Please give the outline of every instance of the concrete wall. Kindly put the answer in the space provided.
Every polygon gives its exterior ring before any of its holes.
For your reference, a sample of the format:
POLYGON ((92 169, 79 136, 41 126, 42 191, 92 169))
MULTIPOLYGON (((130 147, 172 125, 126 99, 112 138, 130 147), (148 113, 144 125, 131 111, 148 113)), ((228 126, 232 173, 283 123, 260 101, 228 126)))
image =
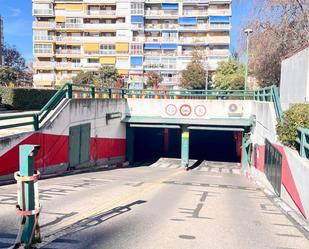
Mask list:
POLYGON ((284 110, 288 109, 291 104, 300 103, 309 103, 309 46, 307 48, 288 58, 282 61, 281 72, 280 92, 282 104, 284 110))
POLYGON ((236 104, 238 109, 237 113, 238 112, 243 114, 242 117, 250 117, 252 112, 252 101, 236 100, 192 100, 186 99, 182 100, 178 99, 173 100, 169 99, 127 99, 127 107, 126 114, 132 116, 147 116, 169 118, 182 118, 199 119, 222 118, 228 118, 231 112, 229 108, 231 104, 236 104))
POLYGON ((253 130, 251 138, 253 143, 257 145, 257 154, 256 152, 257 162, 254 161, 254 153, 252 153, 252 157, 250 173, 264 182, 267 186, 271 186, 267 179, 266 175, 264 174, 265 166, 264 159, 265 161, 265 139, 267 139, 282 153, 282 168, 281 191, 281 198, 300 214, 309 219, 309 188, 306 186, 309 178, 309 160, 300 157, 297 151, 291 149, 284 146, 278 141, 276 133, 276 127, 277 121, 273 103, 258 102, 254 102, 252 106, 252 111, 256 116, 256 125, 253 130))
POLYGON ((126 140, 125 137, 125 125, 119 122, 122 120, 119 118, 106 121, 106 113, 110 113, 119 112, 123 114, 125 110, 125 100, 73 100, 68 102, 58 114, 47 121, 39 132, 35 132, 22 135, 17 135, 1 139, 0 150, 0 176, 9 176, 19 168, 19 145, 24 144, 40 144, 41 148, 35 162, 36 167, 40 169, 42 173, 49 173, 67 170, 69 161, 69 127, 87 123, 91 123, 91 144, 90 149, 91 163, 83 166, 88 166, 97 163, 107 163, 109 159, 115 162, 119 162, 124 161, 126 140))

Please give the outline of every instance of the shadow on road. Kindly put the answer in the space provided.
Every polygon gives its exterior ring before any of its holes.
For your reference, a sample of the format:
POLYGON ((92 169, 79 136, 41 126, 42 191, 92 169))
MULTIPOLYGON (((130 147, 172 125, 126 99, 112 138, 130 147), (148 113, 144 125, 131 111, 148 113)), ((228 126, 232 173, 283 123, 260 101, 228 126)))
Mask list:
POLYGON ((70 235, 70 234, 80 232, 87 229, 92 228, 101 224, 106 221, 123 214, 128 212, 131 211, 133 206, 143 204, 147 202, 143 200, 138 200, 136 201, 123 206, 120 206, 103 213, 88 217, 74 224, 64 228, 54 234, 52 234, 44 238, 43 239, 44 248, 48 248, 44 245, 48 245, 52 243, 52 242, 57 243, 69 243, 75 244, 80 242, 73 240, 71 240, 63 239, 63 237, 70 235))

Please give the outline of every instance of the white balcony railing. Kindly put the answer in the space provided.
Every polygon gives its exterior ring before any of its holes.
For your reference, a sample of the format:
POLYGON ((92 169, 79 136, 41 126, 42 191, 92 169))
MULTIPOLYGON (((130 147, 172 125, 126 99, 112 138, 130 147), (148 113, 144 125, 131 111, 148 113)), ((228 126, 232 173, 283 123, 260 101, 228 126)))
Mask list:
POLYGON ((33 15, 54 15, 54 10, 52 9, 33 9, 33 15))
POLYGON ((56 50, 56 54, 64 55, 68 54, 69 55, 79 55, 81 54, 81 50, 67 49, 63 49, 59 50, 56 50))
POLYGON ((178 16, 179 13, 178 10, 146 10, 145 15, 148 16, 178 16))
POLYGON ((34 53, 37 54, 53 54, 53 49, 51 48, 34 48, 34 53))
POLYGON ((53 74, 34 74, 33 76, 33 80, 36 81, 55 81, 55 75, 53 74))
POLYGON ((33 23, 33 28, 55 28, 55 23, 53 22, 37 21, 36 21, 34 22, 33 23))
POLYGON ((46 61, 36 61, 33 63, 33 67, 36 68, 53 68, 54 66, 54 62, 46 61))
POLYGON ((87 15, 96 16, 112 16, 116 15, 116 10, 88 10, 87 13, 87 15))
POLYGON ((68 69, 81 68, 82 66, 82 64, 81 63, 67 62, 57 62, 56 65, 56 67, 61 68, 70 68, 68 69))
POLYGON ((37 35, 33 36, 33 41, 54 41, 55 39, 55 37, 53 36, 35 36, 37 35))

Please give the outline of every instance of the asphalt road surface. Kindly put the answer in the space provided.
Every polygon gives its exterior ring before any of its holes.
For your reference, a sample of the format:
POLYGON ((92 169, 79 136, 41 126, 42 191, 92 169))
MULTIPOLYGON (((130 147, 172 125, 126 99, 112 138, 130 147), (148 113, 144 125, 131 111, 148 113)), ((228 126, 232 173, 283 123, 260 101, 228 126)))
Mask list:
MULTIPOLYGON (((48 249, 66 248, 89 249, 96 248, 121 249, 156 249, 160 248, 175 249, 197 248, 202 249, 239 249, 246 248, 303 249, 309 248, 309 236, 274 205, 271 198, 267 197, 260 188, 239 174, 239 169, 237 165, 229 164, 218 164, 202 162, 193 170, 187 172, 179 168, 179 160, 163 159, 153 165, 79 174, 39 181, 40 197, 43 208, 40 218, 43 241, 38 247, 48 249)), ((13 208, 16 203, 16 185, 0 186, 0 248, 8 248, 13 244, 16 237, 18 226, 18 219, 13 208)))

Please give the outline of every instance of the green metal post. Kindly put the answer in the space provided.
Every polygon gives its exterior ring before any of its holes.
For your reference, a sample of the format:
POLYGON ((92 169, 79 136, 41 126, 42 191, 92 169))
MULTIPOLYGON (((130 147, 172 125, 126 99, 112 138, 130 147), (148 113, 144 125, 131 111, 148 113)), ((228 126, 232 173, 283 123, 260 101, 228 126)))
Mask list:
POLYGON ((181 146, 181 165, 184 166, 188 167, 189 165, 189 131, 187 126, 183 126, 182 128, 182 132, 181 137, 182 135, 181 146))
POLYGON ((125 97, 124 89, 121 89, 121 98, 124 99, 125 97))
POLYGON ((301 129, 300 138, 300 156, 302 157, 306 157, 305 148, 304 144, 305 144, 306 139, 305 130, 303 129, 301 129))
MULTIPOLYGON (((34 158, 37 154, 40 146, 36 145, 22 145, 19 147, 19 151, 20 177, 34 176, 34 158)), ((24 196, 24 204, 22 200, 19 201, 22 209, 26 211, 31 211, 35 209, 35 202, 34 181, 23 182, 24 196)), ((22 232, 21 241, 22 244, 31 244, 33 241, 29 241, 33 232, 35 224, 35 215, 27 215, 24 228, 22 232)), ((34 239, 36 238, 31 238, 34 239)))
POLYGON ((95 99, 95 86, 92 86, 90 87, 91 91, 91 98, 94 99, 95 99))
POLYGON ((70 99, 74 98, 73 97, 73 89, 72 84, 68 84, 67 98, 70 99))
POLYGON ((38 114, 34 114, 33 117, 33 126, 35 131, 38 131, 39 129, 39 115, 38 114))
POLYGON ((109 88, 108 91, 109 99, 112 99, 112 89, 109 88))
POLYGON ((243 132, 242 143, 242 155, 241 159, 242 165, 242 174, 244 174, 249 171, 248 170, 250 155, 249 139, 248 134, 247 134, 243 132))

